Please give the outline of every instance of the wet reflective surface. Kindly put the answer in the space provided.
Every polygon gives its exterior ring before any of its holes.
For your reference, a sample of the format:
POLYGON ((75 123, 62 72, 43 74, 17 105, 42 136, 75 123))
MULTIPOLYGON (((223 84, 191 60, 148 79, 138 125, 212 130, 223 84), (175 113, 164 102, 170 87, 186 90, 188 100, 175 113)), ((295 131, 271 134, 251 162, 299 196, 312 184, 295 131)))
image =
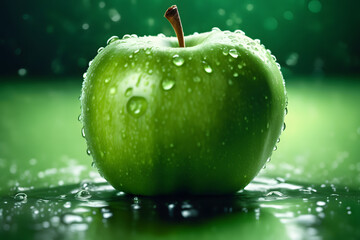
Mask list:
POLYGON ((238 239, 243 237, 249 239, 324 239, 334 238, 355 239, 360 236, 360 231, 357 225, 360 215, 360 196, 353 190, 334 185, 322 186, 307 186, 286 182, 282 179, 275 179, 258 177, 244 190, 233 196, 210 197, 171 197, 151 198, 127 195, 114 189, 105 182, 84 181, 79 185, 71 185, 23 191, 19 192, 15 190, 0 198, 1 205, 0 214, 1 227, 0 232, 3 239, 17 239, 22 237, 38 239, 60 238, 69 239, 90 239, 122 237, 128 239, 238 239))

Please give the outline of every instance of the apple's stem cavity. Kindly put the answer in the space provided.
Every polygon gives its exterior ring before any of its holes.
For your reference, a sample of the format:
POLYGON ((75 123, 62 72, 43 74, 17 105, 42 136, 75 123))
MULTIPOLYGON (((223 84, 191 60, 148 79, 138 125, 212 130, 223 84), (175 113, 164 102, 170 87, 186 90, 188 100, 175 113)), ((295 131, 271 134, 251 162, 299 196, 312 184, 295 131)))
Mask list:
POLYGON ((179 47, 185 47, 184 35, 182 26, 178 9, 176 5, 172 5, 174 6, 169 7, 165 13, 164 17, 169 21, 175 31, 179 43, 179 47))

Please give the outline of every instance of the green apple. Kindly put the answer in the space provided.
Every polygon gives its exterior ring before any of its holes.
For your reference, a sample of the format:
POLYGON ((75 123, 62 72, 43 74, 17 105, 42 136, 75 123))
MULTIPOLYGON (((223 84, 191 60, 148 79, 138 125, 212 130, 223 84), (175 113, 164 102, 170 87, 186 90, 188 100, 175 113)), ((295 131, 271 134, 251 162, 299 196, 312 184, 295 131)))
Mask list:
POLYGON ((109 43, 94 59, 88 69, 83 85, 81 98, 83 127, 87 143, 95 164, 104 178, 117 189, 128 193, 145 195, 184 194, 226 194, 233 193, 245 187, 256 175, 270 157, 283 127, 286 104, 286 92, 282 75, 277 64, 271 55, 258 40, 252 40, 240 31, 230 32, 214 28, 212 31, 185 37, 186 47, 179 48, 176 38, 162 35, 141 37, 125 35, 122 39, 112 38, 109 43))

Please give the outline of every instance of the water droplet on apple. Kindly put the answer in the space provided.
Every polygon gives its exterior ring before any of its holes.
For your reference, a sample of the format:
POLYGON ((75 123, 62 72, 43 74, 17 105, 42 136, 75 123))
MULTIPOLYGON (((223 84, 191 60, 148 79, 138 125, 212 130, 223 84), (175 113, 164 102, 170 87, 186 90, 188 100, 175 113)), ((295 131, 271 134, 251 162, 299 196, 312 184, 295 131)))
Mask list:
POLYGON ((84 139, 85 137, 85 133, 84 126, 81 130, 81 134, 84 139))
MULTIPOLYGON (((277 60, 276 57, 274 55, 271 55, 271 58, 275 61, 277 60)), ((269 50, 270 51, 270 50, 269 50)), ((271 52, 270 53, 271 53, 271 52)))
POLYGON ((157 36, 161 38, 165 38, 166 37, 163 33, 159 33, 157 36))
POLYGON ((173 63, 177 66, 182 66, 184 63, 184 59, 177 54, 173 56, 173 63))
POLYGON ((99 53, 104 50, 104 47, 100 47, 97 51, 97 53, 99 53))
POLYGON ((212 69, 210 65, 205 61, 201 62, 203 63, 203 66, 206 73, 212 73, 213 70, 212 69))
POLYGON ((193 81, 197 83, 201 81, 201 78, 199 76, 195 76, 193 79, 193 81))
POLYGON ((281 142, 280 141, 280 138, 278 138, 276 142, 277 143, 281 142))
POLYGON ((246 35, 244 34, 246 33, 241 30, 237 29, 236 31, 235 29, 235 33, 243 35, 246 35))
POLYGON ((122 39, 128 39, 132 37, 128 34, 125 34, 122 39))
POLYGON ((96 168, 97 168, 97 167, 94 161, 91 163, 91 167, 96 168))
POLYGON ((230 53, 229 52, 227 48, 224 48, 222 52, 223 55, 226 56, 230 53))
POLYGON ((89 60, 88 66, 92 66, 91 65, 93 61, 92 59, 90 62, 89 60))
POLYGON ((139 37, 135 34, 131 34, 131 36, 130 34, 131 38, 137 38, 139 37))
POLYGON ((259 39, 255 39, 254 41, 259 44, 261 44, 261 41, 259 39))
POLYGON ((212 30, 213 31, 222 31, 217 27, 213 27, 212 30))
POLYGON ((273 149, 273 151, 276 151, 277 149, 277 145, 275 145, 273 149))
POLYGON ((134 54, 137 54, 140 50, 141 49, 136 49, 134 52, 134 54))
POLYGON ((113 95, 116 93, 116 90, 113 86, 112 88, 110 88, 109 92, 112 96, 113 95))
POLYGON ((119 37, 117 36, 114 36, 110 37, 107 41, 107 45, 108 45, 119 40, 119 37))
POLYGON ((276 65, 280 71, 281 67, 279 63, 276 63, 276 65))
POLYGON ((86 71, 83 75, 84 80, 85 79, 87 75, 86 71))
POLYGON ((14 196, 14 200, 18 202, 26 202, 27 200, 27 194, 23 193, 18 193, 14 196))
POLYGON ((148 103, 146 99, 144 97, 136 96, 132 96, 127 103, 126 107, 129 114, 134 117, 137 118, 141 117, 145 112, 146 112, 148 103))
MULTIPOLYGON (((149 49, 146 49, 145 53, 146 55, 150 55, 151 53, 151 48, 147 48, 149 49)), ((159 60, 159 59, 158 58, 158 60, 159 60)))
POLYGON ((152 75, 153 71, 152 69, 149 69, 148 72, 149 75, 152 75))
POLYGON ((169 90, 173 88, 175 84, 175 81, 174 80, 165 78, 164 80, 163 78, 161 85, 164 91, 165 90, 169 90))
POLYGON ((108 78, 107 77, 104 81, 105 83, 109 83, 110 79, 108 78))
POLYGON ((238 57, 238 53, 236 49, 230 49, 229 51, 229 55, 233 57, 233 58, 237 58, 238 57))
POLYGON ((286 106, 284 111, 285 117, 288 113, 288 108, 286 106))
POLYGON ((89 148, 86 150, 87 155, 89 155, 90 157, 91 153, 91 152, 89 148))
POLYGON ((282 132, 283 131, 286 129, 286 125, 284 121, 282 128, 282 132))
POLYGON ((82 120, 82 115, 81 113, 78 117, 78 121, 81 122, 82 120))
POLYGON ((132 95, 133 89, 134 88, 129 87, 131 88, 127 88, 124 94, 125 94, 126 97, 128 97, 132 95))
POLYGON ((233 75, 233 77, 238 77, 239 75, 236 71, 233 75))

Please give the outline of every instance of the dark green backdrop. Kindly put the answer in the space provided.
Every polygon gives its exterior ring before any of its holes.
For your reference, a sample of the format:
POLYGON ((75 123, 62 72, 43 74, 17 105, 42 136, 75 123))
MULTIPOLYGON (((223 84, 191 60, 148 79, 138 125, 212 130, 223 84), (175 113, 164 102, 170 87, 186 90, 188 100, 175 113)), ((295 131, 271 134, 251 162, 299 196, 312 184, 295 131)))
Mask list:
POLYGON ((311 0, 273 0, 269 1, 255 0, 217 0, 199 1, 177 0, 80 0, 76 1, 42 0, 16 0, 3 2, 1 9, 1 32, 0 45, 2 61, 0 71, 1 76, 23 75, 28 76, 54 75, 59 76, 80 76, 86 70, 87 62, 95 56, 97 48, 105 45, 107 39, 113 35, 135 34, 140 35, 155 35, 162 32, 167 35, 174 35, 171 27, 163 16, 164 11, 172 4, 177 4, 181 12, 185 34, 208 31, 215 26, 223 30, 243 29, 250 37, 260 39, 277 57, 284 70, 285 76, 310 74, 321 75, 352 75, 360 73, 359 43, 360 39, 359 28, 360 22, 359 1, 311 0))

